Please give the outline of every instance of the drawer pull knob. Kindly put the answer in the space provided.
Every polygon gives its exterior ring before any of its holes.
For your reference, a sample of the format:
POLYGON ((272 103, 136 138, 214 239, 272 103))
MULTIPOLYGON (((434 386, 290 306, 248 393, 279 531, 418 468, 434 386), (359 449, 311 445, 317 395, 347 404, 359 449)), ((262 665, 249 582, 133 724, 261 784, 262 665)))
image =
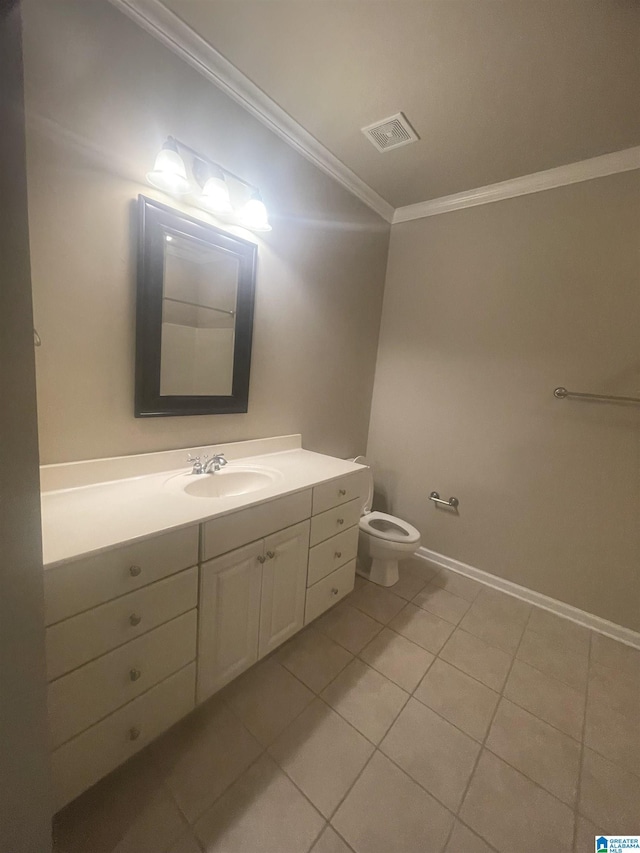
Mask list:
POLYGON ((343 525, 344 523, 344 519, 342 518, 338 518, 337 520, 337 524, 339 525, 343 525))
POLYGON ((263 564, 266 560, 266 557, 263 555, 258 555, 257 559, 259 563, 263 564))
POLYGON ((143 618, 139 615, 134 613, 130 615, 129 620, 130 624, 135 627, 135 626, 139 625, 142 619, 143 618))
POLYGON ((134 682, 140 679, 141 675, 141 671, 139 669, 133 668, 129 671, 129 676, 131 681, 134 682))
POLYGON ((129 740, 133 741, 137 740, 140 736, 141 732, 140 731, 137 727, 133 727, 129 729, 128 736, 129 740))
POLYGON ((273 559, 276 555, 276 552, 272 551, 267 551, 266 553, 266 557, 269 559, 273 559))
POLYGON ((334 596, 338 595, 339 591, 338 588, 334 588, 336 587, 332 588, 331 593, 334 596))
POLYGON ((339 489, 339 495, 341 496, 345 496, 346 494, 346 489, 339 489))
POLYGON ((140 566, 136 565, 132 565, 129 569, 129 573, 132 577, 136 577, 140 575, 142 570, 140 566))
POLYGON ((342 552, 340 551, 336 551, 335 554, 335 558, 337 559, 341 558, 342 554, 342 552))

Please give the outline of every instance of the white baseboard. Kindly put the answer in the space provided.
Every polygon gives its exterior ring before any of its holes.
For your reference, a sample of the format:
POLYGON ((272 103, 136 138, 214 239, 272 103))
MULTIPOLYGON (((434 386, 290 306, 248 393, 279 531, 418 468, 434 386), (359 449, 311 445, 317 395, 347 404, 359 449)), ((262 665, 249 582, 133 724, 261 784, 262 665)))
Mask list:
POLYGON ((627 645, 640 649, 640 633, 602 618, 540 593, 421 546, 417 551, 416 556, 440 568, 445 568, 532 604, 627 645))

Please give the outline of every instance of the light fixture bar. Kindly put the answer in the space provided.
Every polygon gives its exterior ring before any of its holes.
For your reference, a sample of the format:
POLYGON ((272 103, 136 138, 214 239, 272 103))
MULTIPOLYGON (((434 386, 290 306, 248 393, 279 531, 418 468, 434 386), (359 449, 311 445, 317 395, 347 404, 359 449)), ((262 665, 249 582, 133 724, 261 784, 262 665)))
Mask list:
POLYGON ((182 148, 193 156, 205 162, 210 165, 218 168, 227 176, 252 190, 258 190, 258 186, 254 185, 227 169, 218 162, 205 155, 173 136, 167 137, 178 146, 182 148))
POLYGON ((187 176, 187 171, 183 157, 185 153, 190 155, 193 159, 191 170, 193 181, 201 190, 198 206, 219 217, 235 216, 241 225, 253 231, 267 232, 272 230, 259 188, 223 166, 219 163, 173 136, 168 136, 155 162, 154 169, 147 174, 147 180, 154 186, 173 195, 185 195, 195 189, 187 176), (241 210, 235 210, 230 198, 227 179, 249 190, 250 197, 244 204, 241 210))

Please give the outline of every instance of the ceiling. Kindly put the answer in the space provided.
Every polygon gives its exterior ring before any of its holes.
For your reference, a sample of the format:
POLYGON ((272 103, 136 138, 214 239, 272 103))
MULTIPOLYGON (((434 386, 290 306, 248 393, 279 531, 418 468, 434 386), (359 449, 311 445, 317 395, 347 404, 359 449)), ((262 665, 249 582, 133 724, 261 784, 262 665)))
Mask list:
POLYGON ((163 0, 164 4, 222 54, 380 196, 396 208, 498 182, 640 144, 640 3, 635 0, 163 0), (421 138, 419 142, 380 154, 359 129, 403 110, 421 138))

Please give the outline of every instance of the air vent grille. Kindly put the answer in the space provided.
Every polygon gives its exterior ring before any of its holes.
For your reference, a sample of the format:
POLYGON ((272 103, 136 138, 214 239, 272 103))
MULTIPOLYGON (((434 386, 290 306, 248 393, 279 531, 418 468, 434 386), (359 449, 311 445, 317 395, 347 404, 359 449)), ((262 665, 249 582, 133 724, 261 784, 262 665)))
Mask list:
POLYGON ((382 152, 418 141, 419 137, 402 112, 363 128, 362 132, 372 143, 378 151, 382 152))

